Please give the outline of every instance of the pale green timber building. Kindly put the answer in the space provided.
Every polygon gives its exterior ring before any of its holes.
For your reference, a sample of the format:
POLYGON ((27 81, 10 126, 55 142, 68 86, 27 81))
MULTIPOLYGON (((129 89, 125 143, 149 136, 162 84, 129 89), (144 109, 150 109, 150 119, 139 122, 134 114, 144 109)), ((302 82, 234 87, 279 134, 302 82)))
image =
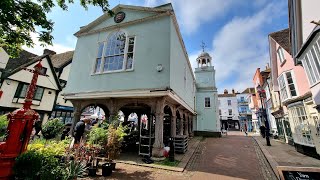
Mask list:
POLYGON ((139 121, 138 126, 140 130, 139 135, 139 154, 157 157, 162 156, 162 148, 168 145, 168 138, 182 139, 186 141, 196 133, 207 132, 211 135, 220 135, 217 114, 217 101, 214 77, 214 70, 209 61, 203 64, 203 68, 197 69, 195 75, 201 77, 208 76, 210 87, 197 82, 194 76, 174 12, 171 3, 152 8, 146 7, 123 5, 119 5, 114 8, 115 16, 111 17, 106 13, 82 28, 74 34, 78 38, 69 77, 64 96, 74 104, 74 119, 73 126, 79 120, 82 110, 89 105, 100 106, 108 118, 117 115, 119 111, 123 112, 125 121, 133 111, 140 117, 145 114, 148 118, 147 122, 139 121), (206 72, 200 74, 202 70, 206 72))

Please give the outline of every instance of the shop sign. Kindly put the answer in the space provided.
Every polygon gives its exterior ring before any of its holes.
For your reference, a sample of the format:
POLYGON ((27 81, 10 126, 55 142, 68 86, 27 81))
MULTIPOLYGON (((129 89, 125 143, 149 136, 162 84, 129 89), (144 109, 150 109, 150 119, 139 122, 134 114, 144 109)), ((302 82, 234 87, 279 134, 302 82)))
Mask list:
POLYGON ((279 173, 280 179, 283 180, 319 180, 320 178, 320 168, 302 167, 298 167, 282 166, 278 166, 277 168, 279 173))

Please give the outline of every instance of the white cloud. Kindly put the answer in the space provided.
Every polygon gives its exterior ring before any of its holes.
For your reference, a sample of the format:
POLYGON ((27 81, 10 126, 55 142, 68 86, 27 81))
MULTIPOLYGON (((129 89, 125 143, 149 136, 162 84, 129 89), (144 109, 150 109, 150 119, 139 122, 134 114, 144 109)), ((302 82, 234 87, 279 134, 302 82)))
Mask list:
MULTIPOLYGON (((233 87, 237 91, 242 91, 247 87, 251 87, 253 83, 252 79, 257 67, 264 69, 266 64, 269 60, 267 34, 263 32, 264 27, 271 24, 273 18, 276 18, 282 15, 286 4, 284 3, 270 3, 257 13, 247 17, 235 17, 229 22, 225 24, 215 36, 212 42, 213 49, 208 51, 212 56, 216 71, 216 79, 218 86, 219 92, 222 92, 226 87, 230 91, 233 87)), ((193 63, 198 52, 190 56, 191 63, 193 63)))
POLYGON ((182 31, 188 34, 190 34, 196 31, 200 26, 202 24, 220 17, 223 15, 225 15, 230 8, 237 3, 239 3, 239 1, 227 0, 197 0, 199 1, 193 0, 167 0, 167 2, 171 2, 172 3, 178 17, 180 26, 182 26, 182 31))
POLYGON ((53 41, 53 45, 48 45, 44 47, 40 46, 41 43, 39 42, 37 34, 33 33, 31 33, 31 37, 34 43, 35 43, 34 47, 28 47, 24 45, 22 48, 37 55, 42 55, 44 49, 49 49, 54 51, 57 53, 62 53, 68 51, 74 50, 75 48, 76 43, 76 39, 75 38, 71 36, 67 36, 66 38, 66 42, 65 44, 55 43, 53 41))
POLYGON ((156 6, 159 2, 159 0, 145 0, 144 6, 151 7, 152 7, 156 6))

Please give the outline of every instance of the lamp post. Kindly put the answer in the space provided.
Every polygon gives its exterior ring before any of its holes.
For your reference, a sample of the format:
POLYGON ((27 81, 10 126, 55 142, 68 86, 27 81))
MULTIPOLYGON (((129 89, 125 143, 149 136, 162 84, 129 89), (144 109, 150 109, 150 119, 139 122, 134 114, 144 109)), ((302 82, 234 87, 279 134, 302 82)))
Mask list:
POLYGON ((265 96, 265 91, 259 84, 257 87, 257 91, 258 91, 261 103, 261 117, 263 117, 265 122, 266 130, 266 135, 265 133, 267 146, 271 146, 270 141, 270 130, 269 123, 266 112, 266 109, 264 108, 262 99, 265 98, 266 94, 265 96))

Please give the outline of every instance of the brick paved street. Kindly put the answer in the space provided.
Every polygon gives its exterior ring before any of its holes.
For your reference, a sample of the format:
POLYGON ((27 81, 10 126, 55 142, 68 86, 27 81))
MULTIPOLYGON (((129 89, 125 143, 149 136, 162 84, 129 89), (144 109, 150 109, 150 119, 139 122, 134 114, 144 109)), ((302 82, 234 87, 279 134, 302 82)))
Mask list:
MULTIPOLYGON (((246 137, 240 132, 229 132, 228 135, 221 138, 207 138, 201 142, 199 146, 190 160, 185 171, 183 172, 176 172, 144 167, 118 163, 117 166, 117 170, 107 179, 146 179, 144 180, 153 179, 198 179, 196 180, 213 179, 225 180, 232 179, 251 179, 249 180, 276 179, 270 174, 271 169, 265 160, 260 150, 251 137, 246 137)), ((105 179, 102 177, 98 177, 97 179, 105 179)), ((98 173, 101 174, 101 169, 98 173)))

